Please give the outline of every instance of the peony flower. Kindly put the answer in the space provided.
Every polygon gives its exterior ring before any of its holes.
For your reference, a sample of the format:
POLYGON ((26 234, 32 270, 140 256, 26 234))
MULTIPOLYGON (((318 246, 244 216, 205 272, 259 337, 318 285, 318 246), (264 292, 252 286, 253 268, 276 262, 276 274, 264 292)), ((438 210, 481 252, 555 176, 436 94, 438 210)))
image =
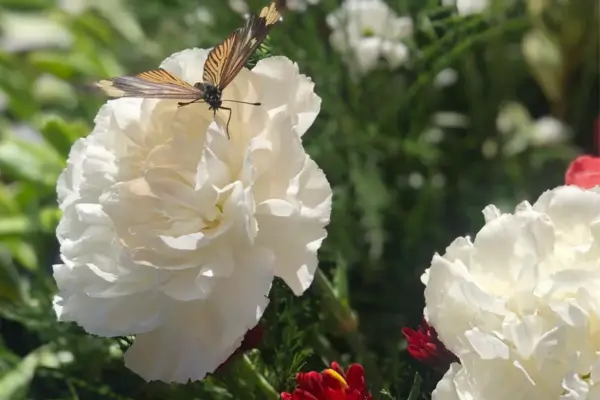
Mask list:
POLYGON ((330 41, 333 47, 343 55, 355 74, 363 75, 376 68, 381 58, 385 59, 390 69, 395 69, 406 63, 409 57, 409 49, 402 41, 412 36, 413 26, 411 17, 398 17, 383 0, 346 0, 340 8, 327 16, 327 22, 332 30, 330 41))
MULTIPOLYGON (((230 140, 225 133, 226 110, 219 110, 215 120, 205 104, 195 104, 179 108, 175 100, 125 98, 108 101, 96 116, 94 132, 75 143, 57 187, 59 202, 63 215, 57 230, 63 264, 54 265, 54 277, 60 290, 54 302, 58 320, 75 322, 90 333, 102 336, 137 335, 134 343, 125 354, 126 365, 147 380, 182 382, 201 379, 225 361, 240 345, 246 332, 257 324, 268 303, 268 295, 274 276, 282 278, 297 296, 310 287, 317 264, 317 252, 327 233, 332 193, 325 175, 304 151, 301 138, 314 121, 320 109, 320 99, 313 91, 313 82, 298 71, 298 66, 284 57, 272 57, 259 61, 252 71, 243 69, 223 93, 223 99, 263 102, 261 107, 231 103, 230 140)), ((208 50, 189 49, 167 58, 160 66, 191 83, 200 81, 208 50)))
POLYGON ((474 241, 467 237, 459 237, 446 250, 444 255, 436 254, 422 279, 425 284, 425 318, 435 327, 440 339, 459 359, 461 364, 453 364, 432 395, 434 400, 459 399, 513 400, 552 399, 570 400, 597 399, 600 392, 600 264, 600 189, 586 190, 572 186, 564 186, 546 192, 532 205, 527 202, 521 203, 512 214, 503 214, 493 205, 484 210, 486 224, 477 234, 474 241))
POLYGON ((403 328, 402 332, 406 338, 408 343, 407 350, 412 357, 421 362, 441 372, 445 372, 451 363, 459 361, 455 355, 450 352, 438 338, 438 335, 435 329, 427 323, 424 319, 420 327, 416 330, 409 328, 403 328))
POLYGON ((281 393, 281 399, 286 400, 374 400, 366 386, 364 371, 363 367, 359 364, 351 364, 345 373, 338 363, 333 362, 330 369, 327 369, 320 373, 313 371, 306 373, 298 373, 296 377, 297 387, 292 393, 281 393))
POLYGON ((574 185, 582 188, 587 189, 600 185, 600 157, 585 155, 579 157, 572 161, 567 170, 565 177, 565 183, 568 185, 574 185))

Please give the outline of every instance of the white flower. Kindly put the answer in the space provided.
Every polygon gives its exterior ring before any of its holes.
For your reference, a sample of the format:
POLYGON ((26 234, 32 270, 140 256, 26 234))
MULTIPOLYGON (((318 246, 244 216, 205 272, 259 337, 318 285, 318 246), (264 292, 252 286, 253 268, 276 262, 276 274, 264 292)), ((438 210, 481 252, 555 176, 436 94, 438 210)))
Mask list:
POLYGON ((0 32, 0 49, 7 52, 13 52, 26 51, 49 48, 62 48, 69 47, 73 40, 71 35, 66 28, 50 19, 49 16, 43 14, 17 13, 10 13, 6 12, 1 14, 0 19, 0 25, 2 28, 0 32))
POLYGON ((77 16, 81 14, 87 10, 91 5, 88 0, 57 0, 57 4, 60 9, 71 15, 77 16))
MULTIPOLYGON (((74 144, 57 188, 63 216, 57 229, 63 264, 54 266, 54 276, 60 291, 54 302, 59 320, 76 322, 88 332, 102 336, 137 335, 134 344, 125 354, 126 365, 145 379, 181 382, 200 379, 220 365, 239 345, 246 331, 256 325, 268 303, 267 297, 274 276, 281 277, 298 296, 310 286, 317 264, 317 251, 326 235, 325 227, 329 221, 332 191, 324 174, 304 151, 301 138, 319 113, 321 99, 313 92, 313 83, 298 71, 298 66, 283 56, 260 60, 252 71, 244 69, 223 92, 223 99, 263 103, 260 107, 227 102, 232 111, 229 140, 223 127, 228 115, 226 109, 217 112, 218 125, 205 103, 178 108, 177 101, 133 98, 108 101, 96 116, 94 132, 74 144)), ((191 83, 201 81, 207 50, 193 49, 174 54, 160 66, 191 83)))
POLYGON ((302 12, 306 10, 308 5, 314 5, 318 4, 320 0, 286 0, 285 2, 286 8, 293 11, 302 12))
POLYGON ((464 16, 473 14, 482 13, 490 7, 490 0, 442 0, 442 4, 447 6, 450 5, 456 5, 457 10, 459 15, 464 16))
POLYGON ((215 19, 213 13, 210 8, 203 6, 198 6, 193 14, 193 15, 196 21, 204 25, 211 25, 214 23, 215 19))
MULTIPOLYGON (((288 10, 299 12, 304 12, 309 5, 314 5, 318 4, 320 0, 285 0, 281 2, 285 7, 288 10)), ((245 15, 249 13, 249 7, 246 0, 228 0, 229 7, 235 12, 241 15, 245 15)))
POLYGON ((525 150, 529 147, 550 146, 559 144, 565 142, 568 138, 570 134, 568 127, 554 117, 548 116, 541 117, 537 120, 533 120, 525 107, 519 103, 509 102, 502 106, 496 120, 496 126, 499 132, 505 137, 503 151, 507 155, 515 155, 525 150))
POLYGON ((457 82, 458 78, 458 73, 455 69, 449 68, 445 68, 437 74, 434 80, 434 86, 438 88, 443 88, 448 87, 453 85, 457 82))
POLYGON ((327 23, 333 29, 329 40, 335 49, 345 56, 351 68, 358 74, 364 74, 376 68, 381 57, 386 60, 389 68, 394 69, 406 63, 409 57, 409 51, 407 46, 401 41, 412 36, 413 27, 412 20, 408 17, 397 17, 393 10, 384 2, 380 0, 346 0, 340 8, 327 16, 327 23))
POLYGON ((600 189, 587 191, 573 186, 565 186, 543 193, 534 205, 524 202, 517 207, 514 214, 502 214, 495 206, 488 206, 484 211, 486 223, 472 242, 468 237, 455 239, 443 256, 436 254, 429 269, 423 275, 426 303, 425 315, 447 348, 459 357, 461 364, 454 365, 439 384, 433 396, 435 400, 460 399, 504 400, 559 399, 596 399, 600 389, 600 221, 600 189))
POLYGON ((560 120, 550 116, 544 116, 535 121, 531 134, 531 141, 533 145, 539 146, 550 145, 564 142, 568 137, 569 134, 568 129, 560 120))
POLYGON ((228 4, 229 6, 234 12, 243 16, 247 15, 250 11, 249 7, 246 1, 244 0, 228 0, 228 4))

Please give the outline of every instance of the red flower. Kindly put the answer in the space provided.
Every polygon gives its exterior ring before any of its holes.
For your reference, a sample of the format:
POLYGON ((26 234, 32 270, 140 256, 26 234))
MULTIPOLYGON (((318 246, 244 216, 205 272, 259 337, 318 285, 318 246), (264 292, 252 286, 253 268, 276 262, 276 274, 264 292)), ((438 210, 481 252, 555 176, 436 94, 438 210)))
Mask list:
POLYGON ((424 319, 420 327, 416 330, 409 328, 403 328, 402 331, 408 342, 407 350, 412 357, 425 364, 439 371, 444 372, 447 370, 452 362, 459 362, 458 358, 446 348, 444 344, 438 339, 438 335, 434 328, 429 325, 424 319))
POLYGON ((568 185, 574 185, 586 189, 588 189, 600 184, 600 157, 585 155, 577 158, 571 163, 567 170, 565 177, 565 183, 568 185))
POLYGON ((291 393, 281 393, 281 399, 286 400, 373 400, 372 396, 366 387, 364 370, 361 364, 354 364, 350 365, 345 373, 337 362, 332 362, 330 369, 327 369, 320 373, 313 371, 306 373, 298 373, 296 376, 297 388, 291 393))

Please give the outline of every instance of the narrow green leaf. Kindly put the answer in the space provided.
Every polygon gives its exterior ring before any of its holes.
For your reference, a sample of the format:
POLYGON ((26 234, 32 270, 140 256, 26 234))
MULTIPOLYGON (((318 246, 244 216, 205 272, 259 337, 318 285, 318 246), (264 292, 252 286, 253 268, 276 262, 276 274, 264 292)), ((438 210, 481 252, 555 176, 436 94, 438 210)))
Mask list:
POLYGON ((18 272, 11 259, 8 251, 0 248, 0 301, 18 302, 21 298, 21 290, 19 276, 18 272))
POLYGON ((412 386, 408 397, 407 400, 417 400, 419 397, 421 393, 421 389, 422 379, 418 373, 416 373, 413 381, 413 385, 412 386))
POLYGON ((9 214, 13 214, 18 213, 21 207, 19 203, 15 199, 13 191, 9 186, 4 185, 0 185, 0 214, 4 215, 9 214))
POLYGON ((34 247, 30 244, 20 239, 5 239, 4 243, 10 251, 13 257, 18 264, 22 266, 31 271, 37 270, 38 265, 38 261, 36 253, 34 247))
POLYGON ((83 133, 82 126, 68 123, 56 115, 49 115, 42 118, 40 131, 49 144, 60 154, 65 158, 68 156, 71 146, 83 133))
POLYGON ((0 167, 5 174, 13 178, 44 185, 48 188, 53 187, 64 165, 64 160, 46 144, 31 143, 11 137, 0 144, 0 167))
POLYGON ((34 229, 34 225, 31 221, 29 217, 25 215, 17 215, 13 216, 8 216, 0 218, 0 237, 5 236, 20 236, 32 232, 34 229))
POLYGON ((39 216, 39 220, 40 226, 43 230, 43 231, 48 233, 52 232, 53 233, 60 219, 61 215, 61 211, 56 207, 45 207, 40 211, 39 216))
POLYGON ((11 399, 16 398, 17 395, 22 395, 30 383, 34 376, 36 370, 43 360, 48 354, 48 349, 44 346, 27 355, 22 361, 0 378, 0 399, 11 399))

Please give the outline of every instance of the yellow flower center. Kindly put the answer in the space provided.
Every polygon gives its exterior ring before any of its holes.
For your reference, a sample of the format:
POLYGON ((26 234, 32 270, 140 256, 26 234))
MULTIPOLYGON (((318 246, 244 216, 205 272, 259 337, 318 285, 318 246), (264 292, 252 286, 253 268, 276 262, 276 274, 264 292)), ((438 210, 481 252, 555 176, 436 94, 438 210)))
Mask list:
POLYGON ((374 36, 374 31, 370 28, 364 28, 362 32, 363 36, 366 37, 370 37, 374 36))

